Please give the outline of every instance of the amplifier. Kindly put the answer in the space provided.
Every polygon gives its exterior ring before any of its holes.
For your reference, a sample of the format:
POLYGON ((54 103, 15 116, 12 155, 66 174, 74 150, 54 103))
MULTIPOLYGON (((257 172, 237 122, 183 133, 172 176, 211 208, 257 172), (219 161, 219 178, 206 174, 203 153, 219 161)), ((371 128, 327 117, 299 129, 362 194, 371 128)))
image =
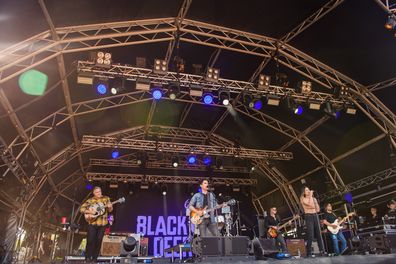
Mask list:
POLYGON ((105 235, 103 238, 101 249, 101 255, 104 256, 120 256, 121 248, 121 242, 127 237, 123 236, 109 235, 105 235))
POLYGON ((306 249, 304 239, 286 239, 286 242, 288 250, 292 256, 298 256, 298 251, 300 251, 300 256, 306 257, 306 249))

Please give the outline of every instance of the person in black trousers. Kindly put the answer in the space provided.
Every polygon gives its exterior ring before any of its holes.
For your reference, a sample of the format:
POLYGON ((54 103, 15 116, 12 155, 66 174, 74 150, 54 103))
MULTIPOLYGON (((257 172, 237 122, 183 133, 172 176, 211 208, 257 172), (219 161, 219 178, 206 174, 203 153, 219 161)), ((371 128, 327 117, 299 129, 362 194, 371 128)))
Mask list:
POLYGON ((307 257, 315 257, 312 253, 312 242, 315 236, 316 236, 320 253, 320 255, 324 255, 324 250, 323 241, 321 236, 319 218, 317 213, 320 212, 320 208, 316 198, 313 197, 313 192, 308 187, 304 186, 300 199, 301 204, 304 210, 304 216, 307 228, 307 257))

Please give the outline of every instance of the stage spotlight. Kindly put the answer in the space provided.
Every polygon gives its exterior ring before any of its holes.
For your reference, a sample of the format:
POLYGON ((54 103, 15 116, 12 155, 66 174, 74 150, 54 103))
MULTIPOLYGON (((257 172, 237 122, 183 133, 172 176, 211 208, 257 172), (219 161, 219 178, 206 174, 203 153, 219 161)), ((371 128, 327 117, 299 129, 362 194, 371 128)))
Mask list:
POLYGON ((203 102, 208 105, 212 104, 214 100, 213 94, 209 92, 205 92, 207 93, 203 94, 203 102))
POLYGON ((112 54, 107 52, 106 52, 99 51, 95 53, 95 65, 97 66, 106 67, 110 67, 112 62, 112 54))
POLYGON ((396 20, 394 16, 395 15, 389 14, 388 17, 387 21, 385 25, 385 28, 389 30, 391 30, 395 28, 396 26, 396 20))
POLYGON ((290 96, 288 96, 286 100, 287 100, 287 106, 294 114, 301 115, 303 112, 303 108, 302 106, 297 104, 295 100, 290 96))
POLYGON ((129 256, 137 256, 138 254, 137 250, 138 246, 138 243, 136 239, 132 236, 128 236, 125 240, 122 241, 122 249, 120 255, 124 257, 129 256))
POLYGON ((354 115, 357 113, 357 109, 352 105, 348 105, 345 110, 347 114, 354 115))
POLYGON ((141 182, 140 187, 140 189, 144 190, 148 190, 149 188, 149 184, 146 182, 141 182))
POLYGON ((173 156, 171 160, 172 164, 173 167, 176 168, 177 168, 179 164, 179 160, 178 156, 173 156))
POLYGON ((333 118, 338 119, 340 115, 340 111, 337 111, 332 104, 328 101, 326 101, 324 105, 324 112, 330 116, 335 117, 333 118))
POLYGON ((250 104, 253 100, 253 96, 252 94, 248 92, 244 92, 242 95, 243 104, 252 108, 254 106, 250 106, 250 104))
POLYGON ((300 105, 299 104, 295 110, 294 108, 294 113, 298 115, 301 115, 303 112, 303 107, 300 105))
POLYGON ((309 99, 308 104, 309 109, 316 110, 320 110, 321 106, 321 103, 318 101, 314 100, 310 100, 309 99))
POLYGON ((168 70, 168 65, 166 60, 156 59, 154 61, 154 70, 153 68, 154 73, 161 74, 166 74, 168 70))
POLYGON ((145 68, 147 67, 146 58, 144 57, 136 57, 136 67, 141 68, 145 68))
POLYGON ((212 162, 212 157, 209 155, 204 155, 203 158, 203 162, 206 166, 210 166, 212 162))
POLYGON ((223 90, 219 90, 219 101, 225 106, 229 105, 230 101, 230 92, 228 90, 222 89, 223 90))
POLYGON ((147 91, 151 90, 150 89, 150 81, 151 83, 150 79, 142 78, 137 78, 136 81, 136 90, 147 91))
POLYGON ((216 160, 216 168, 221 170, 225 167, 223 167, 223 163, 222 159, 218 158, 216 160))
POLYGON ((249 105, 250 107, 255 109, 256 110, 261 110, 263 105, 262 100, 258 98, 254 99, 249 105))
POLYGON ((336 98, 343 97, 341 98, 349 97, 350 95, 349 87, 345 86, 340 86, 342 87, 335 87, 334 90, 334 95, 336 98))
POLYGON ((165 185, 164 184, 161 188, 161 192, 163 196, 166 196, 167 194, 167 186, 165 185))
POLYGON ((118 79, 114 79, 112 86, 112 88, 110 90, 111 94, 115 95, 121 92, 122 90, 123 92, 124 86, 124 79, 120 80, 118 79))
POLYGON ((163 92, 161 87, 154 87, 151 91, 152 95, 155 100, 158 100, 162 98, 163 92))
POLYGON ((93 83, 93 75, 89 73, 79 73, 77 77, 77 83, 79 84, 83 84, 92 85, 93 83))
POLYGON ((303 94, 307 94, 311 93, 312 89, 312 82, 308 81, 302 81, 298 83, 298 91, 303 94))
POLYGON ((210 67, 208 67, 208 69, 206 75, 206 80, 209 81, 213 82, 217 82, 219 78, 220 71, 221 70, 210 67))
POLYGON ((107 93, 108 89, 108 79, 102 78, 98 79, 95 79, 94 85, 96 90, 98 94, 103 95, 105 95, 107 93))
POLYGON ((175 100, 179 94, 180 92, 180 87, 178 83, 174 83, 176 84, 170 84, 169 87, 169 97, 171 100, 175 100))
POLYGON ((259 90, 263 90, 269 88, 271 80, 271 76, 261 74, 259 75, 258 88, 259 90))
POLYGON ((120 153, 119 154, 119 150, 116 148, 114 149, 113 150, 111 154, 112 158, 113 159, 117 159, 118 158, 120 153))
POLYGON ((280 97, 276 95, 267 95, 267 104, 270 105, 275 106, 279 106, 280 102, 280 97))
POLYGON ((187 158, 188 165, 189 164, 195 164, 197 160, 197 159, 196 155, 192 154, 190 154, 187 158))
POLYGON ((190 84, 189 88, 189 92, 190 96, 198 97, 202 97, 203 93, 202 88, 200 85, 194 84, 190 84))

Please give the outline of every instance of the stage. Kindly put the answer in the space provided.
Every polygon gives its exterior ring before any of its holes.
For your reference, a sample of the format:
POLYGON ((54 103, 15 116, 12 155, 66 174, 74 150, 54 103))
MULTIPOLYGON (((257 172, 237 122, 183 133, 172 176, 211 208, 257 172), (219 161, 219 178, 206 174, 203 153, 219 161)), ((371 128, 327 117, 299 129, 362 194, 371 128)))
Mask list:
MULTIPOLYGON (((193 262, 191 259, 185 260, 181 263, 200 263, 211 264, 228 262, 237 263, 253 263, 257 264, 262 263, 282 263, 286 264, 291 263, 303 263, 314 264, 318 263, 325 264, 331 263, 332 264, 351 263, 366 264, 378 263, 385 264, 392 264, 396 263, 396 254, 385 254, 381 255, 354 255, 331 257, 302 258, 296 258, 280 260, 271 258, 264 260, 255 260, 254 257, 228 257, 216 258, 214 257, 199 261, 197 260, 193 262)), ((99 259, 99 263, 120 263, 120 257, 115 257, 113 258, 99 259)), ((153 258, 151 263, 171 263, 171 258, 153 258)), ((74 260, 66 260, 62 263, 85 263, 80 259, 76 259, 74 260)), ((132 262, 122 262, 125 263, 149 263, 151 262, 136 261, 136 259, 132 262)), ((180 263, 177 259, 174 263, 180 263)))

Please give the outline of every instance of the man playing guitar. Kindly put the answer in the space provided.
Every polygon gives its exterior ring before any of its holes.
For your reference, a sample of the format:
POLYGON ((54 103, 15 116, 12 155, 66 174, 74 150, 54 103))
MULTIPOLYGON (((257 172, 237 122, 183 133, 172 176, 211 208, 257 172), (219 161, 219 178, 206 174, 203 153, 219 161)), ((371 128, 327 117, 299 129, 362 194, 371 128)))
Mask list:
MULTIPOLYGON (((333 245, 333 250, 336 255, 338 255, 342 254, 346 251, 347 247, 347 242, 341 230, 336 234, 332 234, 334 233, 329 232, 333 245), (338 244, 338 240, 342 241, 341 242, 341 252, 338 244)), ((337 216, 333 213, 332 209, 332 205, 328 202, 325 206, 325 210, 323 223, 327 226, 334 227, 332 228, 336 228, 339 226, 334 223, 338 219, 337 216)))
POLYGON ((194 212, 200 216, 207 215, 207 217, 204 217, 202 223, 198 224, 198 227, 201 237, 212 236, 218 236, 218 232, 213 209, 208 216, 205 211, 207 209, 209 210, 216 207, 217 205, 216 197, 213 193, 208 191, 209 187, 208 180, 204 179, 200 181, 201 192, 196 193, 191 199, 189 206, 190 211, 194 212))
POLYGON ((277 208, 275 207, 271 207, 269 211, 269 215, 266 216, 264 220, 264 227, 267 232, 271 229, 276 230, 277 234, 278 234, 275 238, 276 245, 283 253, 287 253, 288 252, 285 241, 281 233, 279 233, 278 228, 279 225, 281 221, 280 217, 276 214, 277 212, 277 208))
POLYGON ((87 261, 92 261, 96 262, 99 255, 103 237, 104 235, 105 229, 108 224, 108 212, 112 212, 113 207, 109 197, 103 195, 100 187, 96 186, 93 190, 93 196, 83 203, 80 209, 80 212, 86 215, 86 219, 91 219, 88 221, 87 244, 85 257, 87 261), (96 213, 94 206, 99 204, 106 207, 105 213, 96 217, 88 218, 87 215, 95 215, 96 213))

